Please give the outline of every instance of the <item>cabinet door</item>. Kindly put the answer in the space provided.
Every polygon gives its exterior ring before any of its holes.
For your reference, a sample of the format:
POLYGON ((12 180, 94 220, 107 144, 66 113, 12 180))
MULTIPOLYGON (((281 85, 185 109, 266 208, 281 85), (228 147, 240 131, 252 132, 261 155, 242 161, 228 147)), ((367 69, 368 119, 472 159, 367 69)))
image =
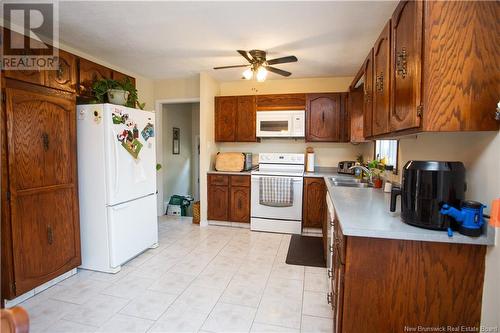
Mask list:
POLYGON ((229 220, 235 222, 241 222, 250 223, 250 187, 231 186, 230 193, 230 216, 229 220))
MULTIPOLYGON (((3 54, 8 55, 24 55, 26 56, 35 55, 35 52, 31 50, 28 46, 31 40, 30 38, 18 33, 5 28, 3 28, 3 36, 4 44, 2 42, 3 54)), ((10 78, 26 82, 42 85, 44 84, 44 72, 40 70, 2 70, 6 78, 10 78)))
POLYGON ((310 227, 321 228, 326 217, 326 187, 323 178, 305 178, 304 181, 303 218, 303 227, 310 227))
POLYGON ((207 200, 208 206, 208 210, 207 214, 209 220, 227 221, 229 216, 228 217, 229 203, 229 186, 208 186, 208 196, 207 200))
POLYGON ((77 57, 70 53, 66 52, 62 50, 59 50, 57 59, 58 63, 58 69, 45 71, 46 75, 46 86, 71 92, 76 92, 77 74, 77 57))
POLYGON ((366 59, 364 65, 364 81, 363 112, 363 136, 366 138, 372 136, 373 108, 373 70, 373 49, 372 49, 366 59))
POLYGON ((389 21, 384 28, 381 34, 377 40, 374 47, 374 82, 372 134, 377 135, 387 133, 389 130, 389 124, 390 102, 389 96, 390 90, 390 30, 391 22, 389 21))
POLYGON ((350 118, 350 124, 351 128, 350 135, 350 142, 364 142, 363 129, 363 85, 350 91, 348 97, 348 106, 350 118))
POLYGON ((331 142, 340 141, 340 137, 341 115, 340 94, 308 94, 306 97, 307 102, 306 107, 306 140, 309 141, 331 142))
POLYGON ((238 100, 237 114, 236 133, 236 141, 241 142, 253 142, 257 141, 256 136, 256 111, 255 96, 239 96, 237 100, 238 100))
POLYGON ((306 95, 298 93, 299 94, 285 94, 263 95, 258 95, 256 98, 257 110, 303 110, 306 104, 306 95))
POLYGON ((80 241, 77 192, 76 149, 76 107, 73 95, 31 85, 8 81, 6 91, 6 105, 8 140, 7 144, 9 169, 9 182, 12 234, 13 262, 17 296, 79 265, 80 261, 80 241))
POLYGON ((112 77, 113 79, 121 82, 125 81, 125 79, 129 79, 135 88, 136 83, 135 82, 135 78, 129 76, 120 72, 116 71, 112 71, 112 77))
POLYGON ((82 58, 80 58, 79 63, 79 91, 80 95, 91 96, 92 94, 92 84, 96 81, 104 78, 108 79, 112 79, 112 70, 106 67, 82 58))
POLYGON ((421 85, 421 64, 422 30, 423 2, 419 1, 401 1, 392 16, 391 51, 391 104, 390 131, 396 131, 418 127, 420 123, 421 85))
POLYGON ((238 103, 238 97, 234 96, 227 97, 215 97, 215 142, 234 142, 236 139, 236 122, 238 103))

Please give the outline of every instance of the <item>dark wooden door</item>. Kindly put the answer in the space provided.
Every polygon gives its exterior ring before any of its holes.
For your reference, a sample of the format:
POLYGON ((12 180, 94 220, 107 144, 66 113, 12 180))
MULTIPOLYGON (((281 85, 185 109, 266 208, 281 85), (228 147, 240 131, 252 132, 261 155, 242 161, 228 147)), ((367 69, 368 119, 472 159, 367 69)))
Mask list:
POLYGON ((350 142, 364 142, 363 127, 364 124, 363 119, 363 86, 360 87, 351 90, 348 95, 348 106, 350 118, 350 124, 351 128, 350 133, 350 142))
POLYGON ((363 136, 366 138, 372 136, 373 108, 373 76, 373 49, 372 49, 366 59, 364 63, 364 82, 363 113, 363 136))
POLYGON ((236 141, 241 142, 253 142, 257 141, 256 134, 256 105, 255 96, 239 96, 237 99, 238 105, 237 109, 236 134, 236 141))
POLYGON ((331 94, 307 94, 306 99, 306 140, 308 141, 333 142, 340 141, 341 132, 340 128, 342 119, 341 116, 341 105, 340 94, 329 93, 331 94))
POLYGON ((208 186, 208 196, 207 200, 208 208, 207 216, 209 220, 228 221, 229 201, 229 186, 208 186))
POLYGON ((250 223, 250 187, 231 186, 230 193, 230 216, 229 220, 236 222, 241 222, 250 223))
POLYGON ((77 190, 76 139, 76 109, 74 95, 32 85, 8 81, 6 91, 6 105, 8 140, 9 183, 12 233, 12 242, 16 295, 21 294, 79 265, 80 261, 80 241, 77 190))
POLYGON ((303 214, 303 227, 310 227, 321 228, 323 224, 324 219, 326 219, 326 187, 323 178, 304 178, 304 183, 303 214))
POLYGON ((58 70, 51 70, 45 71, 46 75, 46 86, 71 92, 76 92, 77 76, 78 71, 77 60, 77 56, 62 50, 58 50, 58 70))
POLYGON ((215 142, 234 142, 236 139, 236 122, 238 103, 238 96, 231 96, 227 97, 215 97, 215 142))
POLYGON ((80 95, 88 96, 92 95, 92 84, 96 81, 104 78, 108 79, 112 79, 112 70, 106 67, 82 58, 80 58, 79 63, 79 91, 80 95))
POLYGON ((421 52, 422 48, 423 2, 419 1, 401 1, 393 14, 392 18, 391 45, 391 104, 390 131, 396 131, 419 127, 420 123, 421 87, 421 52))
POLYGON ((387 133, 389 128, 390 98, 389 100, 390 90, 390 33, 391 21, 389 21, 384 28, 376 42, 374 48, 374 82, 373 105, 372 135, 377 135, 387 133))

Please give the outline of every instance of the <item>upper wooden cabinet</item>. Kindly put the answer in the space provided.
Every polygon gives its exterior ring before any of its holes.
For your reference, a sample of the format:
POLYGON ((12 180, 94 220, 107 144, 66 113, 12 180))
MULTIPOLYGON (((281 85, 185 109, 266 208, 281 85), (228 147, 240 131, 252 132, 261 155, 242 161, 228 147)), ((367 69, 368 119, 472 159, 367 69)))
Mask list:
POLYGON ((421 59, 422 37, 423 1, 401 1, 393 14, 391 21, 392 28, 391 39, 391 104, 390 131, 396 131, 419 127, 420 123, 421 109, 421 59))
POLYGON ((58 69, 45 71, 46 75, 46 86, 54 88, 71 92, 76 92, 77 85, 78 65, 77 66, 78 61, 76 56, 68 52, 59 49, 58 54, 58 69))
POLYGON ((333 93, 327 93, 323 94, 307 94, 306 99, 306 140, 312 142, 336 142, 341 141, 341 128, 343 118, 341 104, 341 94, 333 93))
POLYGON ((390 32, 391 22, 389 21, 384 28, 375 44, 373 54, 374 64, 373 68, 374 72, 373 111, 372 126, 372 135, 378 135, 387 133, 389 130, 390 95, 390 32))
POLYGON ((122 82, 126 79, 128 78, 130 80, 134 87, 135 87, 136 83, 135 82, 135 78, 129 76, 123 73, 116 71, 113 70, 112 73, 112 79, 122 82))
POLYGON ((373 89, 373 49, 371 49, 363 65, 364 76, 364 82, 363 87, 364 91, 363 102, 363 134, 364 138, 372 137, 372 130, 373 108, 373 96, 374 92, 373 89))
POLYGON ((306 95, 301 93, 295 94, 284 94, 262 95, 258 95, 256 98, 257 109, 260 110, 304 110, 306 103, 306 95))
POLYGON ((363 132, 364 128, 363 115, 363 106, 364 88, 362 84, 360 87, 351 90, 348 95, 347 103, 347 107, 350 118, 350 141, 354 143, 361 142, 365 141, 363 132))
POLYGON ((256 142, 256 117, 255 96, 224 96, 224 97, 215 97, 215 142, 256 142))
POLYGON ((104 78, 107 79, 111 79, 113 71, 109 68, 90 61, 82 58, 80 58, 79 67, 79 91, 80 95, 89 96, 92 92, 92 84, 96 81, 104 78))

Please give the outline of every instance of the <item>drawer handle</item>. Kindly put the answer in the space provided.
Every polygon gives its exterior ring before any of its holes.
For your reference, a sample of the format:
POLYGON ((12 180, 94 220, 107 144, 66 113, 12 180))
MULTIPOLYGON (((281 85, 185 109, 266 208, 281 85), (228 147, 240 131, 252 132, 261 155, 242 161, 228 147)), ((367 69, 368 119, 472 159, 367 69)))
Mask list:
POLYGON ((334 220, 331 220, 330 222, 330 226, 333 227, 335 226, 334 220))
POLYGON ((334 252, 333 247, 332 245, 329 245, 329 250, 332 254, 334 252))
POLYGON ((332 302, 332 293, 328 293, 327 296, 327 300, 328 304, 330 304, 331 306, 332 302))
POLYGON ((328 269, 327 272, 329 278, 332 278, 333 277, 333 273, 332 269, 328 269))
POLYGON ((405 47, 404 47, 400 50, 402 51, 397 52, 397 61, 396 65, 397 69, 397 75, 401 76, 402 79, 405 79, 407 75, 407 52, 405 47))
POLYGON ((42 139, 44 150, 47 151, 49 150, 49 135, 46 133, 42 133, 42 139))

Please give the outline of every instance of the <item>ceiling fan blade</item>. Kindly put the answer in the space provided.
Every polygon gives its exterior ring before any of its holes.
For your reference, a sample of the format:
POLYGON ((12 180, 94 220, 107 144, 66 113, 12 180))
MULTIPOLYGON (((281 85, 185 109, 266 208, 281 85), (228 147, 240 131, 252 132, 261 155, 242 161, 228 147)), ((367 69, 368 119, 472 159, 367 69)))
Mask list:
POLYGON ((248 67, 249 65, 247 64, 245 65, 236 65, 228 66, 214 67, 213 69, 215 70, 220 69, 235 68, 248 67))
POLYGON ((299 60, 294 56, 285 56, 287 57, 283 57, 270 60, 267 61, 267 64, 272 65, 285 63, 296 62, 299 60))
POLYGON ((292 73, 274 67, 266 66, 265 68, 269 71, 274 73, 280 75, 287 77, 291 75, 292 73))
POLYGON ((237 50, 237 52, 245 58, 249 63, 253 63, 253 59, 250 57, 248 52, 243 50, 237 50))

